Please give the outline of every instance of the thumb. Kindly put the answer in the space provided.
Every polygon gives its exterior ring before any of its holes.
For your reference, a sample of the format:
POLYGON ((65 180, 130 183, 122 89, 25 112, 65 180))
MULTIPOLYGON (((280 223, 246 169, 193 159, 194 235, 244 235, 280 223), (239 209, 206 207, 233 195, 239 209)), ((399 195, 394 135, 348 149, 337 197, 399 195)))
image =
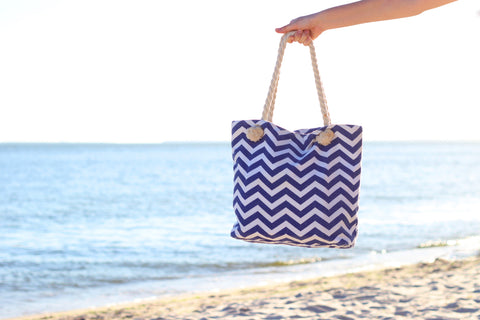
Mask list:
POLYGON ((297 26, 291 23, 289 24, 279 28, 277 28, 274 30, 278 33, 287 33, 291 31, 296 31, 298 29, 297 26))

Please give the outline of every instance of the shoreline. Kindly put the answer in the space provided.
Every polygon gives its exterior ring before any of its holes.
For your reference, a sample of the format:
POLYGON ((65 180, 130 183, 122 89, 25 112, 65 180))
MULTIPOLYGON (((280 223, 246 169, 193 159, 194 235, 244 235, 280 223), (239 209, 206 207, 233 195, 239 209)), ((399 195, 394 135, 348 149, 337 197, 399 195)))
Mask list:
POLYGON ((423 262, 410 265, 324 277, 251 287, 240 289, 231 289, 200 293, 185 294, 172 297, 140 301, 98 308, 16 317, 7 320, 98 320, 121 319, 155 320, 168 319, 176 320, 183 319, 232 319, 238 317, 242 319, 368 319, 372 318, 387 319, 426 317, 430 319, 480 319, 480 256, 465 258, 467 259, 450 261, 439 258, 429 264, 423 262))

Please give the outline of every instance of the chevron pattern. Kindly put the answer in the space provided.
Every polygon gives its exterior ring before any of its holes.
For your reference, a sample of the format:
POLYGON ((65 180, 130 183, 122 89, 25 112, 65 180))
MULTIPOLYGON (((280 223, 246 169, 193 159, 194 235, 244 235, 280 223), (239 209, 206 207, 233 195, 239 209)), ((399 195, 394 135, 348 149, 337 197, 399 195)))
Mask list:
POLYGON ((231 232, 231 237, 251 242, 258 243, 281 244, 308 247, 350 248, 354 245, 358 230, 358 221, 357 217, 361 168, 362 136, 362 127, 353 125, 336 125, 330 127, 335 134, 333 141, 327 147, 317 143, 315 138, 325 127, 299 130, 291 132, 265 120, 249 120, 247 121, 233 121, 232 126, 232 146, 234 165, 234 193, 233 205, 237 219, 231 232), (264 137, 258 142, 251 142, 246 136, 247 129, 254 126, 261 126, 264 131, 264 137))

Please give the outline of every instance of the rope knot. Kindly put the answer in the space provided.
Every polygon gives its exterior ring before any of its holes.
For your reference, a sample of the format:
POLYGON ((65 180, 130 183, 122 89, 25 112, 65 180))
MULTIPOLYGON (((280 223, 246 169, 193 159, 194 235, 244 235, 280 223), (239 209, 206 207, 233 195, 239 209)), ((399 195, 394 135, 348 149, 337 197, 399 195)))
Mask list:
POLYGON ((331 142, 335 137, 335 133, 330 129, 327 129, 316 136, 316 141, 323 146, 326 146, 330 144, 331 142))
POLYGON ((255 126, 253 127, 249 127, 251 128, 247 129, 246 134, 247 138, 253 142, 256 142, 260 140, 264 136, 264 132, 261 126, 255 126))

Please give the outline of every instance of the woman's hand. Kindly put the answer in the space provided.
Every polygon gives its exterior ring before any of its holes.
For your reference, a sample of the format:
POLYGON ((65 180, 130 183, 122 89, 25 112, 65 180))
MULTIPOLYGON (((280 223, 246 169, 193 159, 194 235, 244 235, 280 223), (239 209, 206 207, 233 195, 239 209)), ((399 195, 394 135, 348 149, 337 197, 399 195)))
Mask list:
POLYGON ((291 43, 295 41, 303 44, 307 46, 315 39, 324 31, 320 24, 319 17, 320 13, 313 14, 297 18, 293 20, 287 25, 276 29, 276 32, 281 33, 286 33, 291 31, 295 31, 297 32, 286 40, 291 43))

